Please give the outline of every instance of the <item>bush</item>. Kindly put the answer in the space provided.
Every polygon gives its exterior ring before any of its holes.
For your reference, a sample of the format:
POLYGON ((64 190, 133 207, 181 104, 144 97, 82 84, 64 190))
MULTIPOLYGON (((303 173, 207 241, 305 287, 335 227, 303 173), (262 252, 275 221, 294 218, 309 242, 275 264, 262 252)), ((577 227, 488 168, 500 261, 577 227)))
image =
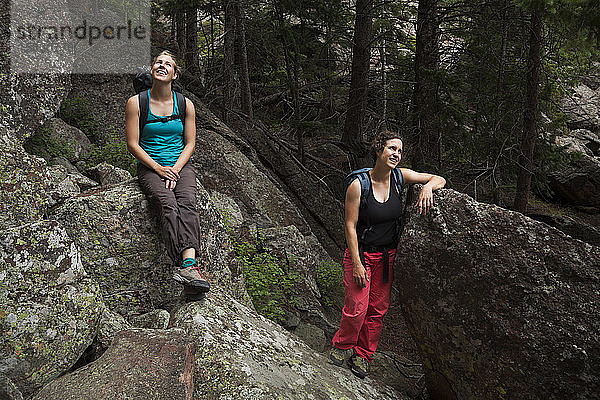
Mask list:
POLYGON ((87 99, 79 97, 65 99, 61 102, 59 114, 60 118, 68 124, 81 130, 90 140, 94 141, 98 134, 98 122, 94 119, 91 105, 87 99))
POLYGON ((320 264, 317 270, 316 282, 321 295, 321 301, 323 305, 331 307, 335 305, 334 298, 342 296, 344 292, 343 287, 343 270, 338 263, 331 261, 320 264))
MULTIPOLYGON (((256 230, 256 237, 248 240, 233 238, 234 251, 239 262, 244 276, 246 289, 257 311, 267 318, 279 323, 285 321, 286 309, 290 309, 297 304, 297 294, 295 289, 299 276, 290 265, 289 261, 268 252, 264 249, 262 243, 263 239, 260 230, 256 230)), ((232 236, 232 229, 227 230, 232 236)), ((227 221, 226 215, 223 220, 227 221)))

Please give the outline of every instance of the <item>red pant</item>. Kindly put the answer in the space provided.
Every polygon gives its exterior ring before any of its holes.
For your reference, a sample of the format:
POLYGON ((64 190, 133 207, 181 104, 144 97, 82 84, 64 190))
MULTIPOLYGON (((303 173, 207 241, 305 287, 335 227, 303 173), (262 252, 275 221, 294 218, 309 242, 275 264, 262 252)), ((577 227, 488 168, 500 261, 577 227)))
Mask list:
POLYGON ((370 362, 378 344, 382 327, 383 317, 388 310, 393 276, 392 268, 396 250, 388 250, 390 271, 389 283, 383 283, 383 253, 365 253, 365 266, 369 280, 364 288, 358 286, 353 280, 353 263, 348 249, 346 249, 343 263, 344 269, 345 305, 342 311, 342 316, 340 326, 333 339, 333 346, 340 349, 348 349, 352 348, 357 355, 366 359, 370 362))

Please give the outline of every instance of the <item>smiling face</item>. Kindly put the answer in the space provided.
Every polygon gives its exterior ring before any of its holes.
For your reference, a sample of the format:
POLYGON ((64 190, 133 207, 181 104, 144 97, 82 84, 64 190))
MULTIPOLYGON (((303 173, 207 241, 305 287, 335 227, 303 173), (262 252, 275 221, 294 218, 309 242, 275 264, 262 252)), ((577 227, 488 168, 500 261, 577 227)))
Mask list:
POLYGON ((153 79, 156 79, 169 82, 177 78, 177 67, 175 61, 171 55, 160 53, 155 59, 151 71, 153 79))
POLYGON ((383 150, 377 152, 377 162, 385 164, 390 168, 396 168, 401 159, 403 144, 401 140, 397 138, 386 140, 383 150))

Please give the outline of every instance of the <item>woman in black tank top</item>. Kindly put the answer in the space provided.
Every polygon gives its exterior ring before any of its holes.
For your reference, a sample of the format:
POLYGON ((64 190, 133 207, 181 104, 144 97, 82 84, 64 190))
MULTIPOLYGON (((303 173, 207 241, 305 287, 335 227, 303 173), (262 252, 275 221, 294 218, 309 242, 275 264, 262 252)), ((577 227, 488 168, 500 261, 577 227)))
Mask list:
MULTIPOLYGON (((392 172, 399 164, 403 148, 402 140, 398 134, 387 130, 380 133, 373 142, 371 148, 376 164, 368 173, 370 188, 361 208, 361 186, 359 179, 355 179, 348 187, 345 200, 345 233, 347 244, 343 262, 344 270, 345 303, 342 313, 340 328, 334 336, 330 359, 335 365, 342 366, 350 349, 353 353, 347 362, 353 373, 363 379, 368 373, 368 365, 377 346, 382 326, 382 320, 388 308, 393 274, 392 268, 397 247, 398 221, 402 212, 401 198, 392 172)), ((417 205, 420 213, 426 214, 433 204, 433 191, 443 187, 445 183, 444 178, 431 174, 421 173, 405 168, 399 168, 399 176, 405 184, 417 183, 424 184, 417 205)))

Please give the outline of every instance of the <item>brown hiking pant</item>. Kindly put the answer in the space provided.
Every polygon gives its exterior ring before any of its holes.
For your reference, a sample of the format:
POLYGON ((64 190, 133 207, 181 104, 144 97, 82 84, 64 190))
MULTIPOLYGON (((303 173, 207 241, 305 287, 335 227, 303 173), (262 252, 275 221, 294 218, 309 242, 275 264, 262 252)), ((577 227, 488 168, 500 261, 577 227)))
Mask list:
POLYGON ((196 248, 196 255, 199 255, 199 222, 196 207, 196 179, 194 167, 188 161, 179 173, 180 177, 173 190, 165 188, 165 182, 156 172, 142 164, 138 163, 137 171, 138 179, 142 190, 151 202, 159 209, 162 236, 168 255, 175 265, 179 266, 182 261, 182 252, 187 248, 196 248))

